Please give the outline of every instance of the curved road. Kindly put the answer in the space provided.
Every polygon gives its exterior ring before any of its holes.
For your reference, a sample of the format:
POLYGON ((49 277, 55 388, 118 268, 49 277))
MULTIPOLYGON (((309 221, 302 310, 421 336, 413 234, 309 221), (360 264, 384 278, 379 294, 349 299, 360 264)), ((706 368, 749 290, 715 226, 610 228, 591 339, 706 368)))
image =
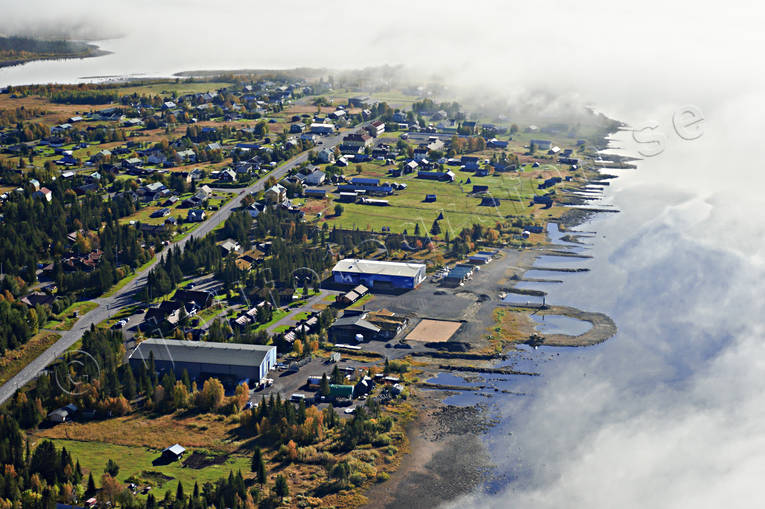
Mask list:
MULTIPOLYGON (((160 257, 156 255, 153 262, 136 275, 132 280, 112 296, 92 299, 99 306, 80 317, 71 330, 63 332, 61 338, 12 378, 0 387, 0 405, 8 399, 20 388, 36 377, 38 373, 69 349, 93 324, 97 324, 105 320, 116 311, 137 302, 135 295, 139 289, 145 285, 149 271, 158 263, 160 257)), ((235 208, 239 207, 244 196, 249 193, 262 190, 269 178, 274 177, 277 181, 283 178, 293 168, 307 160, 309 152, 304 152, 274 170, 243 190, 208 219, 202 223, 189 235, 166 247, 183 246, 192 237, 197 238, 205 236, 227 218, 235 208)), ((365 121, 350 131, 322 138, 323 143, 320 148, 332 148, 340 143, 344 135, 361 130, 370 123, 365 121)))

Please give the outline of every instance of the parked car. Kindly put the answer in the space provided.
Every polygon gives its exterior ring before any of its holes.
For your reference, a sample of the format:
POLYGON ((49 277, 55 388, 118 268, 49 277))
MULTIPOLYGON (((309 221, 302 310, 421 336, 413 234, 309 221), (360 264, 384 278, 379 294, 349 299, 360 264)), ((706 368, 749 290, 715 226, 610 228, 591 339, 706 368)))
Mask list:
POLYGON ((349 407, 345 409, 344 408, 344 413, 347 414, 353 414, 355 411, 356 410, 355 407, 349 407))

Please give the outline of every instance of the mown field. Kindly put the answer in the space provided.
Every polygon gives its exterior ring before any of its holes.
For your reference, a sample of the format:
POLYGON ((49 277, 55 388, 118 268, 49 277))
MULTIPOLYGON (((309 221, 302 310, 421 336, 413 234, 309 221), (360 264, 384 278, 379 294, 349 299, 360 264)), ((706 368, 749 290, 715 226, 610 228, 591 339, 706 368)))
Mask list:
MULTIPOLYGON (((100 478, 109 459, 114 460, 120 468, 117 478, 120 482, 127 483, 128 479, 139 480, 139 485, 152 484, 155 497, 161 498, 166 490, 176 493, 178 482, 182 482, 185 490, 190 490, 196 481, 201 485, 206 482, 213 482, 228 475, 228 472, 236 472, 240 469, 245 476, 250 468, 250 459, 243 455, 230 455, 223 464, 206 466, 198 469, 185 467, 178 461, 165 465, 152 465, 153 460, 160 456, 161 450, 144 447, 119 445, 95 441, 86 441, 57 439, 53 442, 59 447, 63 446, 79 461, 85 475, 92 472, 97 485, 100 485, 100 478)), ((187 455, 191 454, 195 449, 187 450, 187 455)), ((199 452, 207 452, 204 448, 199 452)))
MULTIPOLYGON (((440 225, 443 233, 448 229, 452 237, 464 228, 477 224, 490 227, 497 223, 506 221, 508 216, 527 216, 529 220, 553 217, 561 212, 556 209, 544 209, 539 205, 529 205, 535 195, 545 193, 536 187, 545 178, 552 176, 564 176, 568 172, 554 165, 550 165, 532 170, 530 166, 521 172, 496 174, 485 177, 475 177, 472 172, 462 171, 457 167, 448 167, 456 174, 455 181, 450 183, 416 178, 415 173, 398 178, 391 178, 386 175, 393 166, 386 166, 381 162, 361 163, 362 173, 357 173, 355 164, 346 169, 345 175, 378 178, 388 182, 406 183, 407 188, 383 199, 388 200, 389 206, 378 206, 348 203, 342 203, 344 210, 341 216, 328 215, 321 219, 339 227, 379 231, 384 225, 397 233, 406 230, 410 234, 414 233, 415 224, 419 224, 421 234, 428 232, 439 214, 444 214, 440 225), (485 185, 489 187, 488 195, 500 200, 499 207, 481 205, 482 198, 471 194, 473 185, 485 185), (426 194, 436 194, 436 201, 425 202, 426 194)), ((318 200, 308 200, 307 208, 317 203, 325 203, 318 200)), ((335 205, 331 203, 330 212, 335 205)))

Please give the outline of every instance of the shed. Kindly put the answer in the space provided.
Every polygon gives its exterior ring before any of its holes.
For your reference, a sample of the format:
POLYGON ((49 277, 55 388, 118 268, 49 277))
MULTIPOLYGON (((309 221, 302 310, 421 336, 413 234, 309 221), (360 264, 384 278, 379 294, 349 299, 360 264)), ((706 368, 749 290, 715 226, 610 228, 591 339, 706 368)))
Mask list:
POLYGON ((465 280, 472 276, 473 271, 473 267, 468 265, 459 264, 452 269, 450 271, 444 279, 443 281, 445 285, 452 286, 457 286, 465 280))
POLYGON ((179 444, 175 444, 166 448, 162 452, 162 458, 167 460, 174 461, 179 460, 185 452, 187 450, 179 444))
POLYGON ((487 197, 483 197, 480 206, 492 206, 496 207, 500 205, 500 199, 495 197, 485 196, 487 197))
POLYGON ((426 194, 425 199, 426 202, 435 202, 437 199, 437 195, 435 194, 426 194))
POLYGON ((492 260, 491 256, 485 255, 477 254, 469 257, 469 262, 475 264, 484 264, 488 263, 492 260))
POLYGON ((330 384, 330 389, 329 398, 352 398, 354 391, 354 386, 350 385, 330 384))

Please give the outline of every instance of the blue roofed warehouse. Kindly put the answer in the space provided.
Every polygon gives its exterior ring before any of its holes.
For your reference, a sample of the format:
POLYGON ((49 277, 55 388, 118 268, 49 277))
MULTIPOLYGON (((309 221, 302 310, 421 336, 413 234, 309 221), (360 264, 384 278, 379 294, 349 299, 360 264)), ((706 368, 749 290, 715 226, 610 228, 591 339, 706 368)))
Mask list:
POLYGON ((426 279, 426 268, 424 264, 355 259, 345 259, 338 262, 333 269, 333 279, 337 284, 355 285, 362 284, 369 288, 378 289, 383 288, 412 289, 418 286, 426 279))

